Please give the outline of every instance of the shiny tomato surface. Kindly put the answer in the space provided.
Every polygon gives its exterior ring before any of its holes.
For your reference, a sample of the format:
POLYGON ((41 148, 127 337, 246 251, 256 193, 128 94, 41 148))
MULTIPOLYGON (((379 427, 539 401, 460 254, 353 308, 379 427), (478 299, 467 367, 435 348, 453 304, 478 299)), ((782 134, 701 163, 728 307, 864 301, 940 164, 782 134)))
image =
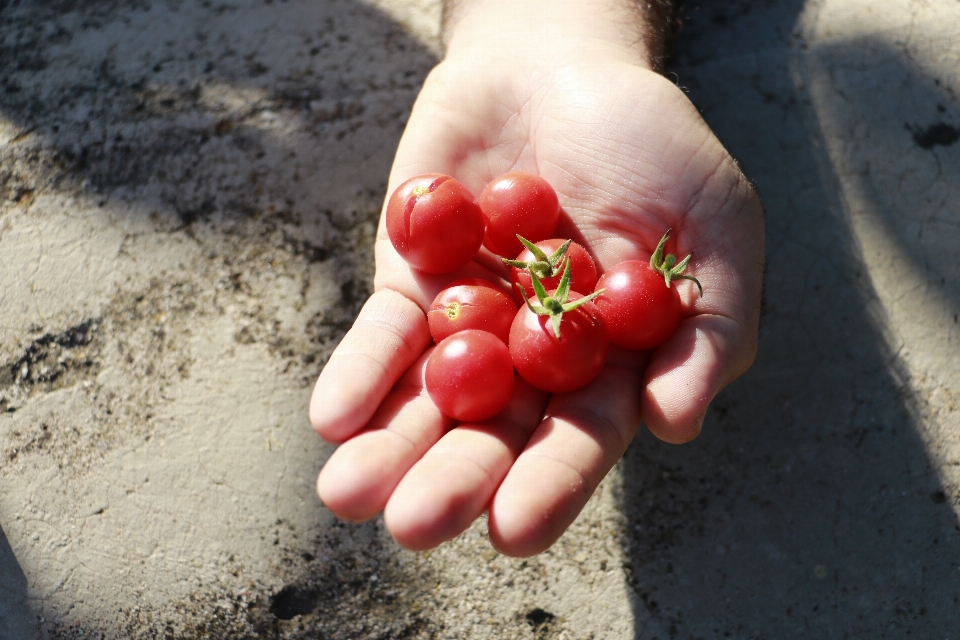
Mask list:
POLYGON ((506 344, 509 336, 510 327, 516 314, 517 304, 514 299, 499 287, 487 280, 475 278, 456 281, 439 293, 432 303, 428 312, 428 325, 434 341, 438 343, 450 335, 466 329, 478 329, 494 334, 506 344))
POLYGON ((628 349, 643 350, 655 348, 665 341, 677 330, 681 317, 681 303, 679 293, 674 285, 667 286, 663 276, 655 271, 647 261, 630 260, 616 264, 604 273, 595 287, 606 291, 593 301, 607 328, 612 343, 628 349))
POLYGON ((557 194, 548 182, 538 175, 522 171, 513 171, 500 176, 488 184, 480 196, 479 203, 486 221, 486 229, 483 245, 492 252, 498 255, 512 258, 525 248, 517 238, 517 234, 534 243, 550 238, 558 224, 560 209, 557 194))
MULTIPOLYGON (((555 335, 549 317, 535 314, 525 305, 520 308, 511 327, 509 347, 513 363, 522 378, 536 388, 553 393, 573 391, 585 385, 598 375, 603 367, 609 347, 609 340, 606 330, 591 301, 582 306, 564 313, 561 324, 559 340, 555 335)), ((571 293, 569 301, 573 301, 583 296, 571 293)))
POLYGON ((504 409, 512 396, 514 380, 514 370, 509 350, 502 340, 487 332, 478 330, 465 330, 452 335, 440 342, 428 358, 425 374, 425 384, 429 397, 443 414, 463 422, 479 421, 492 417, 504 409))
POLYGON ((430 274, 448 273, 462 267, 474 258, 482 243, 484 231, 484 219, 477 201, 468 189, 450 176, 439 174, 424 174, 407 180, 396 189, 388 201, 386 213, 386 224, 389 237, 398 254, 415 269, 430 274))

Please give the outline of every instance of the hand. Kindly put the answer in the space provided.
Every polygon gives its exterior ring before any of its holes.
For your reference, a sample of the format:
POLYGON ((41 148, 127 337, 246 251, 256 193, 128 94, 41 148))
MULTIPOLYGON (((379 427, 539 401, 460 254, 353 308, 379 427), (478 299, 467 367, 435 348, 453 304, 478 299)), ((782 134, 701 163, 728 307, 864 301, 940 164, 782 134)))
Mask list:
POLYGON ((684 443, 698 436, 708 406, 716 393, 750 366, 755 355, 763 263, 763 226, 761 204, 737 166, 678 87, 650 70, 644 50, 615 37, 598 37, 590 20, 540 15, 540 37, 529 38, 526 18, 513 8, 508 16, 475 11, 459 22, 446 56, 426 80, 397 152, 387 193, 411 176, 429 172, 453 175, 477 195, 489 180, 517 168, 539 174, 555 186, 563 211, 556 237, 572 238, 591 250, 601 270, 626 259, 648 259, 661 236, 671 228, 677 256, 694 253, 688 271, 703 283, 702 299, 690 281, 678 281, 685 318, 670 341, 648 354, 612 348, 605 369, 595 381, 574 393, 550 395, 527 386, 518 376, 514 397, 505 412, 480 424, 455 424, 440 414, 422 388, 422 371, 431 345, 424 310, 443 286, 462 277, 502 278, 507 270, 485 251, 458 273, 430 277, 411 270, 392 248, 381 217, 376 247, 375 291, 320 375, 311 403, 311 422, 324 439, 341 444, 317 479, 319 496, 334 513, 347 520, 363 521, 384 510, 387 527, 402 546, 422 551, 457 536, 486 510, 492 544, 508 555, 532 555, 549 547, 572 523, 601 480, 622 455, 643 420, 654 434, 667 442, 684 443), (490 23, 498 25, 489 43, 490 23))

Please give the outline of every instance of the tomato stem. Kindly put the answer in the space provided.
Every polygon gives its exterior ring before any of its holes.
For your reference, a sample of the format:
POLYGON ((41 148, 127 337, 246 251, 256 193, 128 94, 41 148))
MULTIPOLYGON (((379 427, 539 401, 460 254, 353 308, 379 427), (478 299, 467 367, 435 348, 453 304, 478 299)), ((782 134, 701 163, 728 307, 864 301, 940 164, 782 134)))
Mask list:
POLYGON ((552 329, 557 339, 561 339, 561 325, 563 314, 583 305, 604 293, 603 289, 597 291, 573 301, 568 302, 570 291, 571 266, 568 260, 567 262, 558 287, 552 296, 548 295, 536 273, 530 272, 532 284, 538 301, 541 305, 535 305, 531 303, 523 287, 518 282, 517 285, 524 300, 530 311, 536 314, 550 317, 552 329))
POLYGON ((572 240, 567 240, 562 244, 549 256, 539 247, 518 234, 517 238, 533 255, 536 260, 527 262, 504 258, 500 259, 506 264, 521 269, 525 269, 536 274, 541 278, 548 278, 553 277, 559 273, 562 265, 567 262, 565 256, 572 240))
POLYGON ((671 229, 668 229, 659 242, 650 260, 650 265, 652 269, 663 276, 667 287, 671 287, 671 281, 675 279, 684 279, 692 281, 697 285, 701 299, 703 296, 703 289, 699 281, 694 277, 683 273, 692 257, 692 253, 688 254, 684 259, 677 263, 677 257, 671 253, 663 256, 664 247, 670 235, 671 229))

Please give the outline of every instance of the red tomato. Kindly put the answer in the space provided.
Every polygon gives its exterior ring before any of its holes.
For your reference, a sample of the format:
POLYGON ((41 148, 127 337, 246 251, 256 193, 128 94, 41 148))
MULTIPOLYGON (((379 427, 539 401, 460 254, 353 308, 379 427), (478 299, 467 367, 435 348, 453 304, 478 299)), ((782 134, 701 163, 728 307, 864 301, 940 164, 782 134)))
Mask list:
POLYGON ((476 278, 471 278, 455 282, 439 293, 432 303, 428 313, 428 325, 434 341, 438 343, 450 335, 466 329, 478 329, 494 334, 506 344, 512 322, 517 310, 517 305, 514 299, 497 286, 487 280, 476 278))
POLYGON ((560 208, 557 195, 549 183, 538 175, 521 171, 514 171, 502 175, 489 184, 480 195, 479 203, 486 220, 486 230, 483 245, 497 255, 509 257, 517 255, 525 247, 515 238, 518 234, 535 243, 550 237, 558 224, 560 208))
POLYGON ((512 396, 514 379, 513 365, 509 350, 503 341, 492 334, 481 330, 468 329, 452 335, 440 342, 428 358, 425 374, 425 385, 430 398, 442 413, 459 421, 479 421, 492 417, 504 409, 512 396))
POLYGON ((447 273, 462 267, 474 258, 482 243, 484 231, 484 219, 476 199, 463 185, 449 176, 438 174, 426 174, 409 179, 400 185, 389 199, 386 214, 387 231, 394 248, 414 269, 433 274, 447 273))
MULTIPOLYGON (((597 273, 594 261, 582 246, 572 241, 566 253, 566 259, 570 260, 571 268, 570 290, 586 295, 593 292, 597 281, 597 273)), ((520 296, 515 285, 519 284, 523 287, 529 298, 534 298, 535 294, 529 272, 526 270, 511 266, 511 279, 515 295, 520 296)), ((534 244, 549 256, 567 240, 561 239, 548 239, 534 244)), ((562 262, 561 267, 553 277, 541 278, 541 282, 546 290, 557 289, 562 275, 562 262)), ((516 257, 518 261, 529 262, 535 260, 533 253, 526 249, 516 257)))
MULTIPOLYGON (((605 361, 609 345, 608 333, 591 302, 563 314, 559 340, 554 334, 549 317, 535 314, 525 305, 520 308, 511 327, 509 346, 514 365, 522 377, 533 386, 542 390, 555 393, 573 391, 587 384, 601 371, 605 361)), ((583 297, 571 292, 569 302, 583 297)))
POLYGON ((612 343, 625 348, 637 350, 651 349, 663 343, 674 333, 681 319, 681 304, 678 290, 673 286, 667 286, 663 275, 657 273, 647 261, 632 260, 616 264, 604 273, 597 283, 597 289, 605 288, 605 293, 597 298, 594 303, 606 326, 612 343))

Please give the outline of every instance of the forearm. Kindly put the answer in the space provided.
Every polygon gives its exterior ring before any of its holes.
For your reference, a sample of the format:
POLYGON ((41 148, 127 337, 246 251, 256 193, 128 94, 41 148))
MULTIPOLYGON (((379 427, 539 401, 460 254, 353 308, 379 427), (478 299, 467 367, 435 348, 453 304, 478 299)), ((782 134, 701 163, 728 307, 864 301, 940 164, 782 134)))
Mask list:
POLYGON ((443 12, 443 41, 448 51, 461 52, 465 49, 497 53, 516 47, 531 53, 542 52, 553 60, 569 55, 581 55, 591 49, 617 52, 634 61, 659 71, 669 53, 679 26, 679 8, 682 0, 445 0, 443 12))

